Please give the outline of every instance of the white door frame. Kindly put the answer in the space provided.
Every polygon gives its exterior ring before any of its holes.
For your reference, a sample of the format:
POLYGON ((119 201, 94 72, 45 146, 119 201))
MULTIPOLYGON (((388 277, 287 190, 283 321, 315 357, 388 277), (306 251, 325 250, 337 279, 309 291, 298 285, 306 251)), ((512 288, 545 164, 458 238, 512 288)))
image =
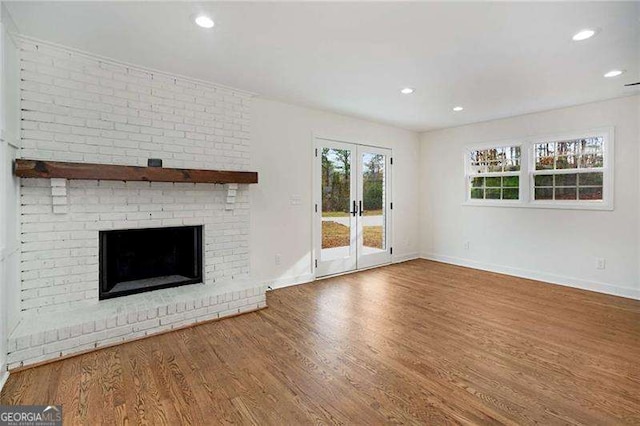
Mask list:
MULTIPOLYGON (((393 244, 392 233, 392 208, 393 202, 392 185, 393 165, 391 148, 379 147, 361 143, 347 141, 337 138, 314 135, 312 149, 312 200, 311 209, 312 241, 311 245, 312 259, 311 265, 313 278, 332 276, 384 265, 392 263, 392 248, 393 244), (340 145, 351 150, 354 146, 353 157, 357 160, 351 164, 351 182, 352 204, 355 195, 357 205, 362 199, 362 188, 354 188, 360 180, 359 174, 362 174, 361 152, 374 153, 380 153, 386 156, 385 163, 385 219, 386 223, 385 236, 385 251, 378 254, 362 256, 362 236, 358 234, 356 249, 357 257, 346 262, 357 261, 352 266, 350 262, 342 271, 334 273, 325 273, 328 271, 319 271, 320 261, 320 246, 322 238, 321 232, 321 218, 319 223, 317 216, 322 214, 322 199, 320 190, 321 180, 321 163, 315 157, 321 154, 316 150, 322 145, 322 141, 326 141, 339 149, 340 145)), ((357 230, 354 221, 350 220, 351 238, 354 238, 353 231, 362 231, 362 221, 358 220, 357 230)))

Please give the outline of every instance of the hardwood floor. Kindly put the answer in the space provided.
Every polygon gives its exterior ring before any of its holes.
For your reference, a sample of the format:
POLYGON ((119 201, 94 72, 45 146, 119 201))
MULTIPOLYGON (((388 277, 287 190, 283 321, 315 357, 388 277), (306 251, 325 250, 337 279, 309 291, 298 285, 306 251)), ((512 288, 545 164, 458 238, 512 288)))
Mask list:
POLYGON ((615 297, 422 260, 418 260, 270 292, 268 298, 269 309, 106 349, 12 374, 0 397, 0 404, 63 404, 64 424, 220 424, 307 424, 311 423, 372 424, 390 423, 425 424, 640 424, 640 301, 615 297))

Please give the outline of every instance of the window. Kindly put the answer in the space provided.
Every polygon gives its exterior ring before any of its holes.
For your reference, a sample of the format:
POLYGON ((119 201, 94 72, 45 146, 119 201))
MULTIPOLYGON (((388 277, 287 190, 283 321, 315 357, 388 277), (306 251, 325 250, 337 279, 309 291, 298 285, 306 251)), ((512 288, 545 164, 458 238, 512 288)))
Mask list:
POLYGON ((468 189, 468 200, 520 200, 521 146, 510 146, 471 150, 469 154, 467 173, 468 189))
POLYGON ((474 205, 506 205, 526 207, 597 209, 611 209, 613 205, 613 173, 612 169, 613 147, 613 129, 598 129, 577 134, 524 139, 517 143, 468 148, 465 155, 466 203, 474 205))
POLYGON ((533 144, 534 157, 533 186, 533 200, 576 201, 603 201, 604 183, 604 137, 599 136, 576 139, 538 143, 533 144))

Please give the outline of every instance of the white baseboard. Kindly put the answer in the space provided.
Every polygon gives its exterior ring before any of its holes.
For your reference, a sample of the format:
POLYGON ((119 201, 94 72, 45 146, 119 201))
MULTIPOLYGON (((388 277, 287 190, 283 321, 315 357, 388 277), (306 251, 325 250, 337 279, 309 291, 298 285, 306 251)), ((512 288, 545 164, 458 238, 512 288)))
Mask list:
POLYGON ((469 259, 455 257, 430 253, 424 253, 419 256, 424 259, 482 270, 535 280, 607 294, 617 296, 640 300, 640 289, 626 288, 604 283, 542 272, 501 265, 490 264, 469 259))
MULTIPOLYGON (((278 278, 271 280, 263 281, 262 284, 271 287, 272 289, 288 287, 295 285, 304 284, 309 283, 316 280, 316 276, 310 272, 305 274, 299 275, 292 277, 278 278)), ((420 254, 416 252, 414 253, 410 253, 397 255, 393 255, 391 263, 396 263, 405 262, 409 260, 420 259, 420 254)), ((359 271, 348 271, 349 274, 359 271)))
POLYGON ((420 258, 420 254, 416 252, 412 252, 414 253, 401 254, 397 255, 392 255, 392 263, 399 263, 403 262, 420 258))
POLYGON ((1 366, 3 367, 3 371, 0 374, 0 390, 1 392, 8 378, 10 373, 9 372, 4 370, 5 366, 1 366))
MULTIPOLYGON (((280 278, 263 281, 262 284, 271 287, 271 289, 276 289, 308 283, 315 281, 317 277, 312 273, 308 273, 297 276, 280 278)), ((398 255, 393 255, 392 259, 392 263, 398 263, 421 258, 418 252, 398 255)), ((357 269, 353 271, 349 271, 348 273, 354 273, 359 271, 357 269)))
POLYGON ((311 282, 315 280, 315 275, 311 273, 307 273, 302 275, 290 277, 281 278, 265 281, 262 284, 268 286, 272 289, 276 289, 288 287, 311 282))

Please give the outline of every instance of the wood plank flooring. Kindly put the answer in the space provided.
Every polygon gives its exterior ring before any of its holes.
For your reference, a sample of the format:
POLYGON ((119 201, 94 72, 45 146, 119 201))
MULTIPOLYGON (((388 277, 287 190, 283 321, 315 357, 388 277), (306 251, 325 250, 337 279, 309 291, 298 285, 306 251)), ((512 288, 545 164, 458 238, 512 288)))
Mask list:
POLYGON ((0 404, 62 404, 65 424, 304 424, 593 424, 640 424, 640 301, 615 297, 422 260, 418 260, 270 292, 268 296, 269 309, 102 350, 12 374, 0 397, 0 404))

